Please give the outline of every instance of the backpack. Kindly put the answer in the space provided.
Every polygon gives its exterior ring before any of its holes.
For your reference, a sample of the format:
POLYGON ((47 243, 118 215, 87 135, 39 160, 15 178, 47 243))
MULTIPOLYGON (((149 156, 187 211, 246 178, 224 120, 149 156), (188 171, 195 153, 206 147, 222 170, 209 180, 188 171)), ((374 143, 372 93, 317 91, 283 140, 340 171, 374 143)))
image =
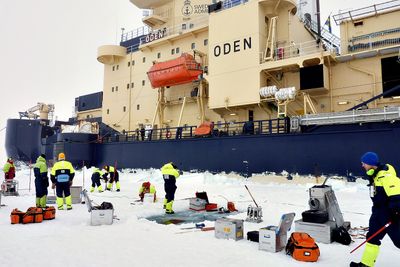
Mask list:
POLYGON ((113 209, 113 204, 109 202, 103 202, 99 207, 100 210, 104 210, 113 209))
POLYGON ((350 235, 346 229, 342 226, 332 230, 332 241, 337 242, 344 245, 348 245, 350 244, 352 240, 350 235))
POLYGON ((286 246, 286 254, 291 256, 295 259, 299 261, 311 262, 315 262, 319 259, 320 253, 319 248, 312 237, 306 233, 302 232, 295 232, 291 234, 291 235, 286 246))

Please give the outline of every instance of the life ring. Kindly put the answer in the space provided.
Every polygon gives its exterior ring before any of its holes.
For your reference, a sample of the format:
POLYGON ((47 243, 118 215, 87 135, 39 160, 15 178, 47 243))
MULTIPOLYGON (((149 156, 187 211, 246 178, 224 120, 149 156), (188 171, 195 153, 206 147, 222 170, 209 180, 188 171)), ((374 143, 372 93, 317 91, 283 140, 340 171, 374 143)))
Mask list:
POLYGON ((172 135, 171 132, 172 131, 167 131, 166 134, 166 138, 169 139, 170 139, 172 135))

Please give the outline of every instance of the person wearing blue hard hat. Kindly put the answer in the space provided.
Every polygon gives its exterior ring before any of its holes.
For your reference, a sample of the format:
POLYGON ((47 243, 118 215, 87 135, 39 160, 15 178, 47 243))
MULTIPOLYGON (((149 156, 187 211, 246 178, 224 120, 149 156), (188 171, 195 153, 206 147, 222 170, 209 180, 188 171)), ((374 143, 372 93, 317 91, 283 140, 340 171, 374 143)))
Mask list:
POLYGON ((361 156, 361 163, 366 172, 368 178, 370 182, 368 186, 370 187, 370 196, 373 203, 371 216, 369 222, 369 230, 367 234, 367 239, 369 238, 390 222, 391 224, 382 231, 367 242, 361 261, 360 263, 351 262, 350 266, 355 267, 374 266, 375 263, 378 256, 381 243, 381 241, 387 233, 397 248, 400 248, 400 180, 397 176, 395 169, 389 164, 382 164, 379 159, 378 155, 374 152, 367 152, 361 156))

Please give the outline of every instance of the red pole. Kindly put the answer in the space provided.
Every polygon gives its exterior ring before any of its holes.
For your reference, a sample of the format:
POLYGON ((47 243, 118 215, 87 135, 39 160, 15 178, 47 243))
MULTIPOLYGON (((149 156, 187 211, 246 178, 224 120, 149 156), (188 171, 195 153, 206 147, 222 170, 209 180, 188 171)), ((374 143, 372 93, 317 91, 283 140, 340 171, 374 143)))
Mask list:
POLYGON ((350 254, 352 253, 367 242, 369 241, 384 230, 391 225, 392 222, 390 221, 387 223, 381 228, 372 235, 367 239, 363 242, 350 252, 350 254))
POLYGON ((30 193, 31 185, 31 170, 32 172, 31 159, 29 162, 30 173, 29 176, 29 191, 30 193))

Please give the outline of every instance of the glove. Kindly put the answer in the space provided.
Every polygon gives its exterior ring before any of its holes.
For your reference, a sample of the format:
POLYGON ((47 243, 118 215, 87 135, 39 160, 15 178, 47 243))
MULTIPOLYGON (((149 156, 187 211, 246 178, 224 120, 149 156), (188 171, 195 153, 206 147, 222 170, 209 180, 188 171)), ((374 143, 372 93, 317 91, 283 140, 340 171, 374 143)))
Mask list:
POLYGON ((52 183, 52 187, 50 188, 55 189, 56 185, 55 183, 52 183))
POLYGON ((183 171, 181 169, 179 172, 180 175, 183 175, 183 171))

